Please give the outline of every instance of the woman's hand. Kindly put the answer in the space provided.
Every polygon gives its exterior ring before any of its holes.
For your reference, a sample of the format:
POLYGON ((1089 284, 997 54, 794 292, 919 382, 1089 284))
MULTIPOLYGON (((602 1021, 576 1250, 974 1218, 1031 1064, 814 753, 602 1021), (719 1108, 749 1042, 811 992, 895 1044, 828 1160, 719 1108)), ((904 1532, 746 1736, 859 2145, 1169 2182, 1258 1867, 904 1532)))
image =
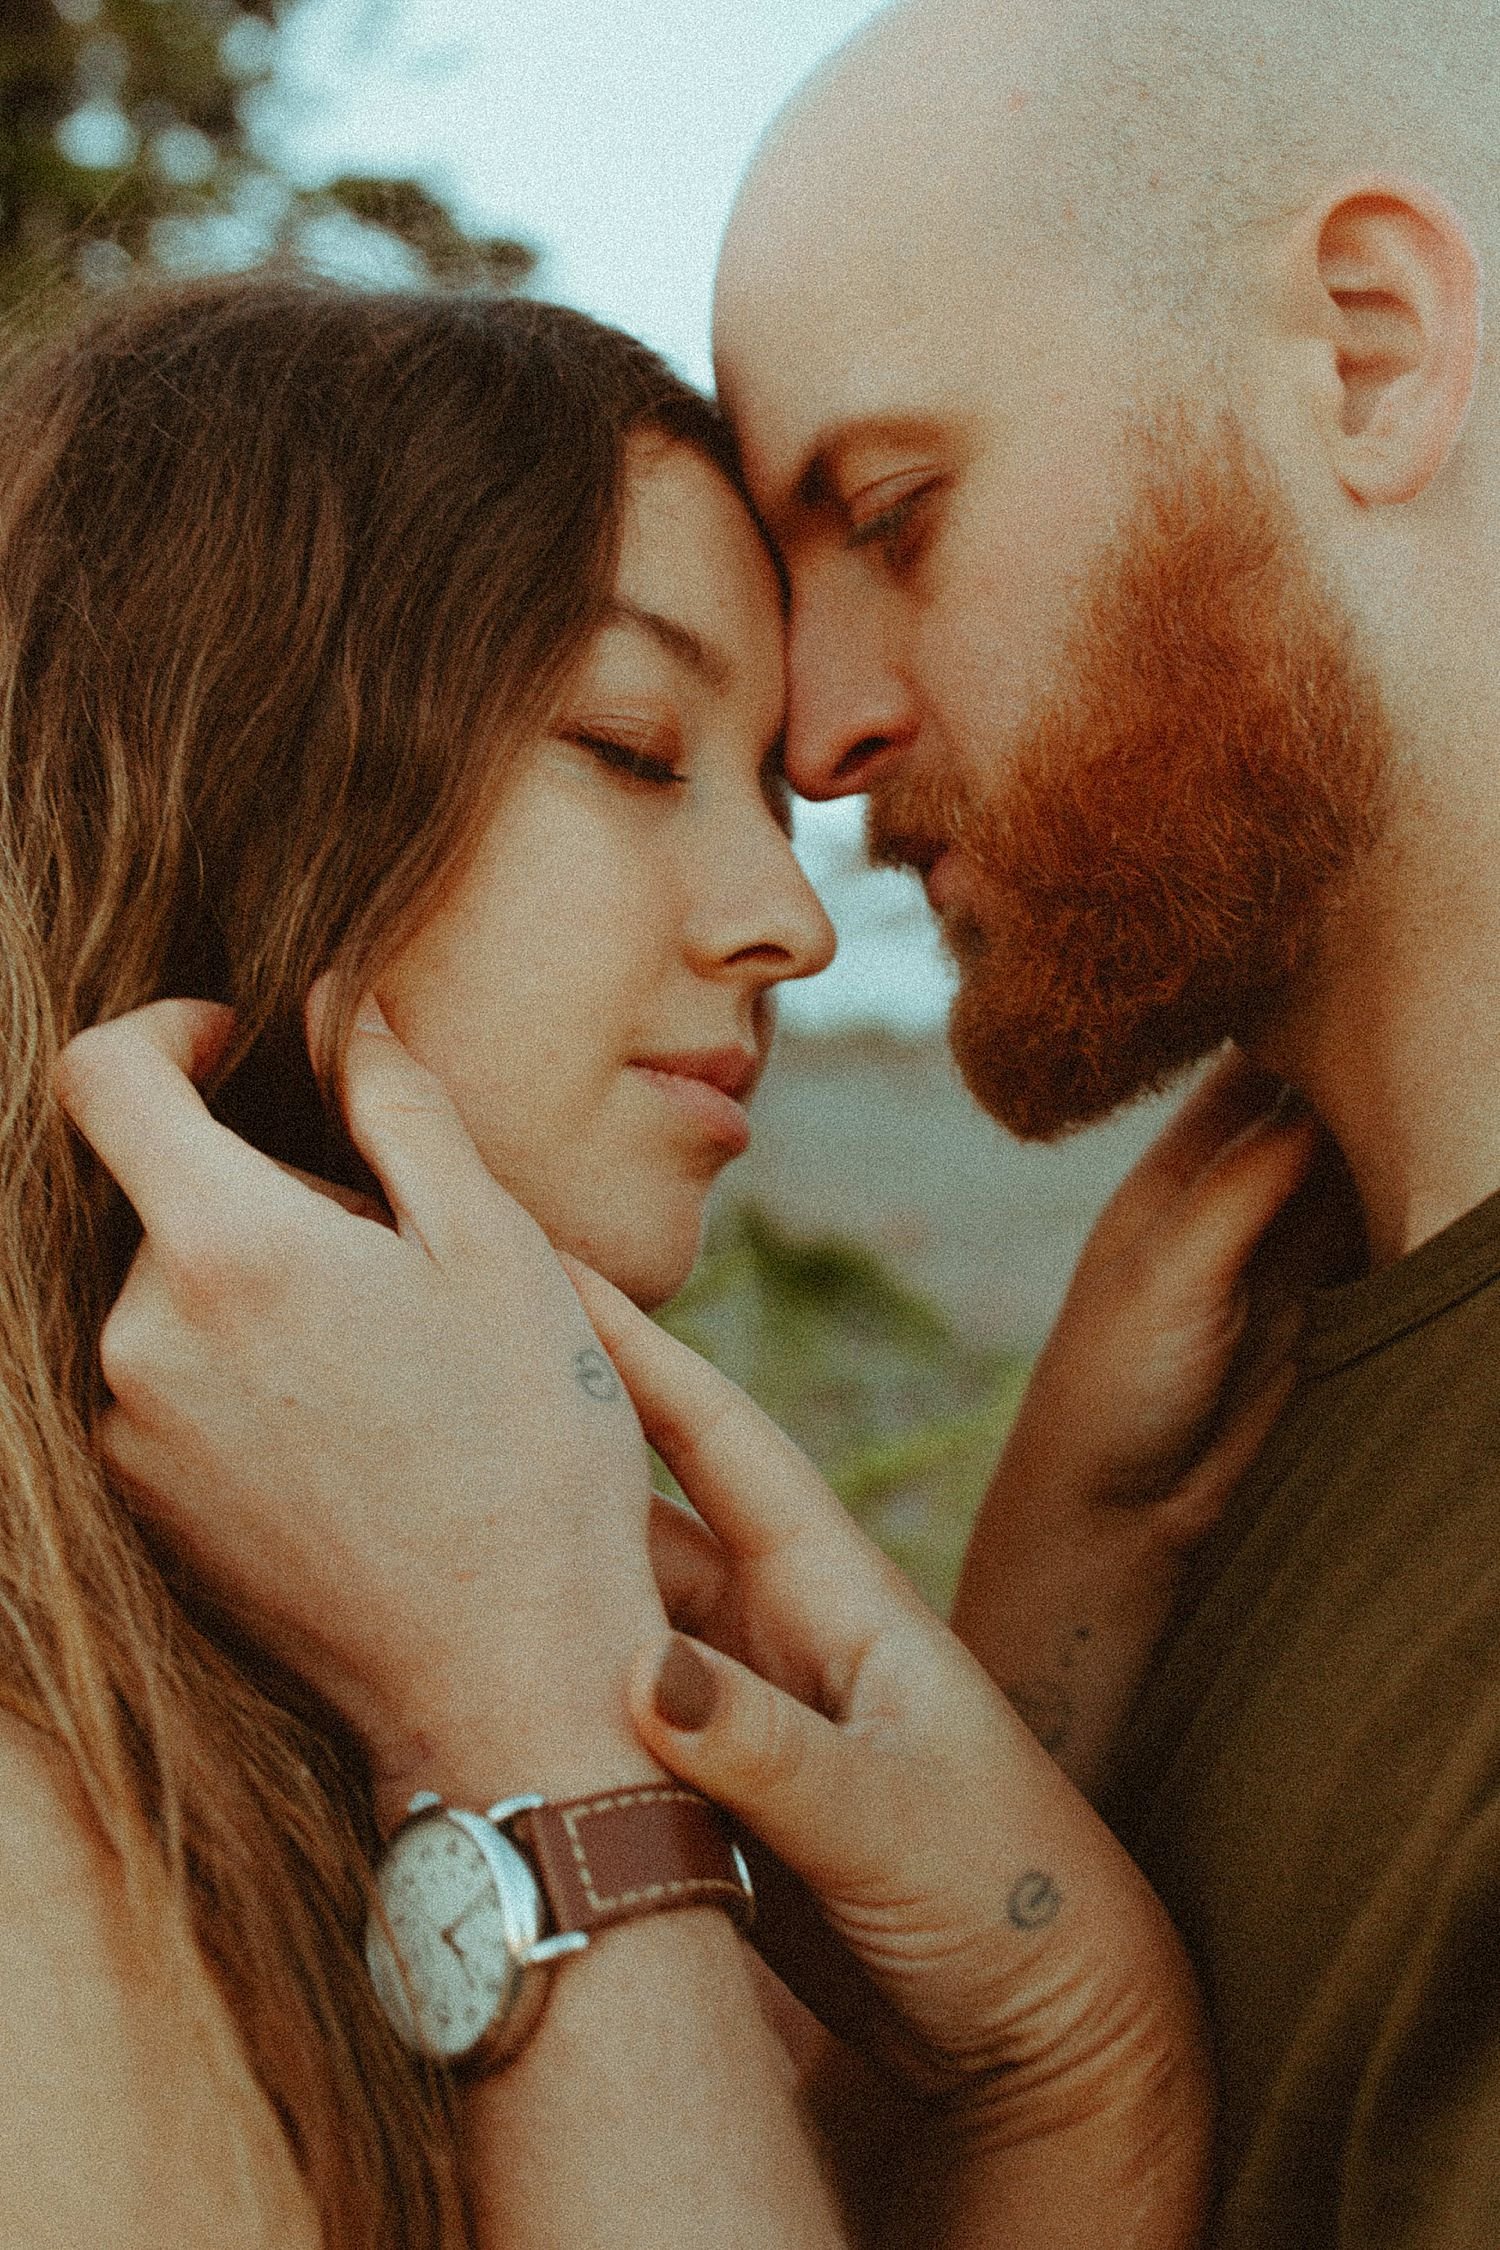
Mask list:
POLYGON ((579 1291, 657 1446, 717 1540, 717 1587, 694 1532, 657 1522, 667 1577, 694 1581, 697 1619, 714 1618, 736 1653, 682 1637, 644 1649, 634 1675, 634 1712, 643 1743, 661 1763, 729 1808, 812 1890, 830 1929, 880 1996, 863 2023, 883 2063, 929 2099, 923 2130, 947 2151, 928 2236, 901 2221, 901 2238, 1046 2245, 1088 2240, 1160 2250, 1193 2240, 1200 2209, 1208 2101, 1195 1995, 1177 1944, 1141 1875, 970 1656, 856 1527, 804 1456, 746 1397, 597 1278, 578 1273, 579 1291))
POLYGON ((953 1626, 1075 1780, 1094 1787, 1164 1621, 1186 1557, 1216 1522, 1225 1501, 1260 1449, 1289 1392, 1300 1307, 1294 1287, 1254 1287, 1268 1230, 1307 1176, 1322 1138, 1314 1119, 1285 1100, 1285 1089, 1235 1056, 1212 1073, 1118 1189, 1093 1229, 1056 1325, 1041 1356, 975 1527, 954 1607, 953 1626))
POLYGON ((229 1032, 227 1010, 165 1001, 79 1036, 63 1056, 60 1087, 69 1112, 136 1206, 145 1238, 101 1341, 112 1399, 98 1441, 145 1522, 244 1629, 340 1710, 367 1741, 387 1809, 415 1785, 488 1798, 525 1786, 557 1794, 653 1774, 622 1709, 621 1680, 640 1635, 665 1624, 646 1555, 647 1457, 637 1418, 542 1233, 485 1171, 443 1089, 391 1038, 376 1010, 363 1016, 347 1056, 347 1124, 390 1204, 394 1226, 347 1210, 248 1147, 211 1117, 191 1082, 210 1069, 229 1032))

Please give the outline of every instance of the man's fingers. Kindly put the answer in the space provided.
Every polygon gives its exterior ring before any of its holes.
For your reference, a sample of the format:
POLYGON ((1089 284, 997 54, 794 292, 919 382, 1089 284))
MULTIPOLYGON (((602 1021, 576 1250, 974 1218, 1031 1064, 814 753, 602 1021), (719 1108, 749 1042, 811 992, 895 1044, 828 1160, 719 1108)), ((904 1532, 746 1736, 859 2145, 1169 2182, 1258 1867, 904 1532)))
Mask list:
POLYGON ((85 1067, 97 1051, 110 1050, 117 1034, 126 1033, 147 1044, 177 1070, 196 1083, 208 1074, 224 1053, 233 1035, 235 1019, 232 1009, 217 1003, 191 999, 167 999, 150 1003, 77 1035, 63 1052, 61 1076, 70 1081, 83 1061, 85 1067))
POLYGON ((390 1211, 382 1201, 369 1193, 332 1181, 293 1165, 278 1162, 277 1168, 289 1177, 296 1180, 324 1199, 334 1203, 354 1216, 364 1218, 389 1228, 392 1223, 390 1211))
POLYGON ((1311 1113, 1295 1113, 1289 1118, 1274 1112, 1253 1122, 1225 1147, 1192 1184, 1174 1220, 1174 1238, 1156 1247, 1165 1272, 1181 1271, 1197 1277, 1197 1287, 1215 1297, 1227 1294, 1238 1285, 1256 1248, 1279 1211, 1307 1178, 1322 1140, 1322 1130, 1311 1113))
POLYGON ((1254 1120, 1271 1112, 1286 1093, 1285 1084, 1257 1067, 1233 1049, 1213 1067, 1129 1174, 1118 1196, 1122 1203, 1153 1205, 1163 1197, 1187 1186, 1216 1155, 1254 1120))
POLYGON ((207 1002, 166 999, 76 1035, 59 1059, 57 1085, 65 1109, 132 1203, 148 1233, 181 1217, 185 1206, 218 1211, 263 1188, 278 1176, 272 1163, 213 1119, 192 1081, 210 1071, 233 1034, 232 1012, 207 1002))

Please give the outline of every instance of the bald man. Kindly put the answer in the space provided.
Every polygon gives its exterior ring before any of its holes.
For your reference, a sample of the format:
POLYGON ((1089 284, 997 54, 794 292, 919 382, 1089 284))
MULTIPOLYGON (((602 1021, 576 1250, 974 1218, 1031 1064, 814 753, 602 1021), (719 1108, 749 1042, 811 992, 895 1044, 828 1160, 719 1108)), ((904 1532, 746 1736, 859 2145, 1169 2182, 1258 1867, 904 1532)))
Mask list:
MULTIPOLYGON (((1121 1748, 1113 1811, 1195 1948, 1219 2038, 1225 2106, 1218 2240, 1225 2250, 1444 2249, 1500 2242, 1500 626, 1500 369, 1481 341, 1482 274, 1500 258, 1500 11, 1492 0, 913 0, 883 16, 792 105, 750 175, 726 242, 717 309, 717 364, 754 494, 791 574, 793 670, 789 770, 809 797, 865 792, 874 857, 919 870, 961 972, 953 1046, 977 1099, 1020 1134, 1043 1139, 1103 1115, 1233 1037, 1302 1092, 1325 1120, 1356 1184, 1367 1243, 1358 1273, 1315 1297, 1296 1390, 1260 1460, 1196 1562, 1121 1748)), ((1001 1680, 1013 1676, 1004 1484, 976 1535, 959 1617, 1001 1680)))

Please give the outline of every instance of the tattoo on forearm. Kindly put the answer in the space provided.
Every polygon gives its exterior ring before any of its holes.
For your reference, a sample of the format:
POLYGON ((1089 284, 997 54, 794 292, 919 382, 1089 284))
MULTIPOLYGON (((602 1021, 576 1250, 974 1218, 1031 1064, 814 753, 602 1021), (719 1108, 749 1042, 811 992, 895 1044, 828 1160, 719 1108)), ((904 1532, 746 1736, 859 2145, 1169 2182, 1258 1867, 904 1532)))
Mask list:
POLYGON ((573 1362, 574 1375, 580 1387, 589 1398, 600 1402, 610 1402, 620 1397, 622 1385, 611 1361, 601 1349, 590 1347, 576 1353, 573 1362))
POLYGON ((1039 1871, 1031 1871, 1021 1877, 1007 1900, 1007 1914, 1011 1924, 1019 1930, 1032 1931, 1045 1927, 1054 1921, 1062 1905, 1062 1896, 1051 1876, 1039 1871))
POLYGON ((1076 1715, 1073 1701, 1060 1682, 1042 1682, 1015 1683, 1006 1687, 1005 1694, 1018 1715, 1049 1753, 1056 1755, 1065 1747, 1071 1737, 1076 1715))
MULTIPOLYGON (((1004 1689, 1010 1703, 1044 1748, 1053 1755, 1059 1755, 1072 1739, 1076 1721, 1076 1704, 1068 1686, 1060 1679, 1016 1683, 1004 1689)), ((1063 1633, 1057 1659, 1059 1671, 1065 1674, 1073 1669, 1079 1655, 1093 1641, 1093 1627, 1083 1623, 1063 1633)))

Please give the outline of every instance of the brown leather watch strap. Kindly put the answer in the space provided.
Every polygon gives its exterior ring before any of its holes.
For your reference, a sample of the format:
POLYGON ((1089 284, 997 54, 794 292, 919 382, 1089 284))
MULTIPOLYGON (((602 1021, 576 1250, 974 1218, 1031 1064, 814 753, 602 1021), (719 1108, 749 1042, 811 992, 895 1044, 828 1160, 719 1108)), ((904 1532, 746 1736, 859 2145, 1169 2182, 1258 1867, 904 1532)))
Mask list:
POLYGON ((752 1893, 723 1814, 703 1797, 679 1784, 665 1783, 623 1788, 520 1813, 510 1825, 512 1834, 533 1860, 557 1932, 590 1931, 642 1914, 702 1904, 724 1907, 745 1927, 753 1910, 752 1893))

